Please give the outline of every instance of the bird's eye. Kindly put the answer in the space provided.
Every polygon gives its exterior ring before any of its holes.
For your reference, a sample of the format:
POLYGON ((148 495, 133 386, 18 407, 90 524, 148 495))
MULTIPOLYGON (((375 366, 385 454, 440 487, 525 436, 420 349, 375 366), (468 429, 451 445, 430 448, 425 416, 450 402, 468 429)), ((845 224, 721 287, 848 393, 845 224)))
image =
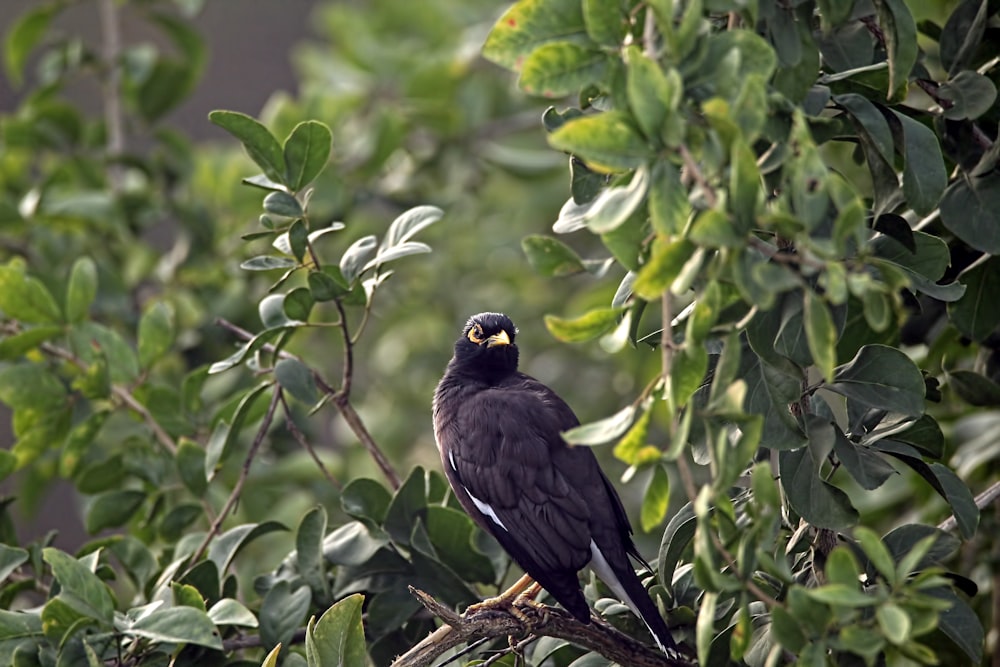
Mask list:
POLYGON ((470 341, 478 345, 482 344, 487 338, 481 325, 478 324, 474 324, 467 334, 470 341))

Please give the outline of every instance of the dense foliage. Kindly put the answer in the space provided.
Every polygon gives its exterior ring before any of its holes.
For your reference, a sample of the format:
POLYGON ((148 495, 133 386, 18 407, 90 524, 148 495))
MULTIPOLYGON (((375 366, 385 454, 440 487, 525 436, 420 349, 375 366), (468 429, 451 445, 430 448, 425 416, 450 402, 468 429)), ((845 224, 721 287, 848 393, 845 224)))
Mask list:
MULTIPOLYGON (((75 7, 103 13, 106 39, 96 45, 53 27, 70 5, 36 3, 4 36, 8 77, 31 84, 17 113, 0 119, 0 239, 0 399, 12 412, 13 446, 0 452, 0 471, 18 482, 0 527, 0 663, 21 665, 388 664, 437 626, 407 589, 414 585, 453 608, 475 601, 510 578, 510 561, 462 513, 438 471, 429 430, 429 396, 466 314, 505 309, 520 322, 525 369, 556 385, 587 422, 564 436, 577 446, 596 446, 620 477, 653 571, 650 592, 698 665, 981 663, 994 580, 996 513, 969 489, 996 489, 1000 394, 999 207, 996 6, 982 0, 926 5, 899 1, 520 0, 500 16, 460 0, 330 4, 314 22, 329 41, 300 50, 301 91, 273 99, 259 119, 218 110, 209 119, 237 139, 246 155, 193 146, 163 120, 197 83, 207 50, 190 17, 199 2, 98 2, 75 7), (56 477, 74 484, 91 541, 71 550, 19 540, 10 517, 30 510, 56 477), (165 47, 122 43, 115 26, 126 11, 161 33, 165 47), (91 118, 65 97, 66 86, 83 80, 102 90, 103 115, 91 118), (561 99, 543 114, 537 96, 561 99)), ((603 664, 566 641, 545 637, 512 653, 505 638, 458 660, 496 654, 503 664, 603 664)), ((585 592, 607 621, 641 638, 640 624, 594 580, 585 592)))

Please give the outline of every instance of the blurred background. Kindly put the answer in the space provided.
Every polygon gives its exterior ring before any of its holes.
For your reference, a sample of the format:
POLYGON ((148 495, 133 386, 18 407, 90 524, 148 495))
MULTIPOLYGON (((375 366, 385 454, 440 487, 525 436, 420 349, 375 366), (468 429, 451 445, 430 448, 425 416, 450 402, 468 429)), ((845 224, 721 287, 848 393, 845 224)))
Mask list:
MULTIPOLYGON (((179 383, 183 371, 229 356, 235 339, 214 321, 220 317, 249 330, 260 329, 256 305, 274 278, 239 270, 239 262, 266 249, 238 237, 259 230, 260 192, 239 182, 258 170, 234 142, 206 119, 212 109, 231 109, 258 117, 280 138, 301 120, 315 118, 328 124, 335 134, 332 163, 318 181, 311 206, 314 220, 344 220, 343 246, 365 234, 382 234, 395 215, 416 204, 433 204, 445 210, 444 219, 421 234, 434 254, 402 260, 390 284, 378 294, 371 325, 357 347, 356 405, 375 436, 403 475, 415 464, 439 467, 430 422, 430 397, 466 317, 484 310, 504 310, 519 324, 523 369, 555 387, 585 421, 607 416, 632 399, 654 350, 628 350, 612 358, 594 344, 576 347, 556 343, 544 329, 542 314, 576 315, 589 306, 608 304, 622 276, 545 278, 532 271, 519 245, 526 234, 547 233, 570 192, 566 157, 547 147, 540 118, 549 101, 524 97, 512 76, 480 58, 481 43, 507 3, 463 0, 323 2, 314 0, 181 0, 118 3, 118 46, 137 85, 124 85, 125 151, 146 176, 128 182, 127 210, 105 203, 74 160, 101 147, 108 97, 99 75, 88 76, 85 53, 106 48, 108 31, 100 16, 101 2, 79 2, 55 17, 52 32, 67 40, 59 58, 31 56, 19 81, 11 80, 9 66, 0 82, 0 112, 8 114, 7 135, 57 126, 50 155, 4 155, 0 181, 8 203, 0 212, 0 238, 11 248, 30 248, 29 263, 58 294, 74 257, 87 254, 99 261, 101 292, 94 317, 109 324, 129 326, 151 299, 167 299, 176 313, 180 351, 172 363, 179 383), (18 215, 4 215, 36 187, 39 172, 51 186, 44 201, 53 206, 65 195, 79 212, 79 197, 94 199, 88 213, 28 228, 18 215), (192 80, 189 88, 158 96, 148 71, 151 52, 171 60, 192 80), (191 27, 192 35, 166 31, 152 17, 166 13, 191 27), (77 104, 83 116, 66 125, 61 101, 77 104), (71 60, 80 71, 66 77, 71 60), (179 103, 153 104, 168 96, 179 103)), ((282 429, 274 431, 266 459, 256 466, 240 511, 292 523, 318 499, 335 508, 335 494, 306 455, 282 429)), ((5 483, 5 493, 18 495, 19 537, 25 541, 58 529, 57 546, 71 551, 86 540, 76 493, 51 467, 37 466, 5 483)), ((299 420, 328 458, 340 482, 379 474, 333 409, 299 420)), ((310 358, 328 358, 334 376, 340 352, 321 328, 297 351, 310 358)), ((249 373, 235 371, 208 381, 205 399, 253 382, 249 373)), ((35 1, 11 0, 0 4, 0 28, 5 33, 35 1)), ((577 235, 564 239, 584 257, 604 258, 598 239, 577 235)), ((637 498, 645 486, 641 473, 622 493, 637 498)), ((601 451, 614 480, 625 468, 601 451)), ((660 541, 649 535, 646 553, 660 541)))

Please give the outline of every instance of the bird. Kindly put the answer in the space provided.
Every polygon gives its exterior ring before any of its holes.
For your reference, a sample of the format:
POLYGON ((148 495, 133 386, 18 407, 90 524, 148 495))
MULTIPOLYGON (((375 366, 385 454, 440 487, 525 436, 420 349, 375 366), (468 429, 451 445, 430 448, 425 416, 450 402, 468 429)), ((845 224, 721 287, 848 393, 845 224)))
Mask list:
POLYGON ((494 537, 526 574, 519 582, 493 600, 499 607, 508 604, 536 582, 578 621, 588 624, 592 614, 583 594, 578 572, 587 566, 643 621, 661 650, 673 658, 679 654, 668 627, 633 568, 630 556, 649 569, 633 542, 631 525, 619 496, 589 447, 570 446, 560 434, 580 423, 570 406, 544 383, 518 370, 519 351, 514 341, 517 331, 511 319, 502 313, 484 312, 469 318, 454 346, 454 353, 433 395, 433 429, 445 474, 458 501, 476 523, 494 537))

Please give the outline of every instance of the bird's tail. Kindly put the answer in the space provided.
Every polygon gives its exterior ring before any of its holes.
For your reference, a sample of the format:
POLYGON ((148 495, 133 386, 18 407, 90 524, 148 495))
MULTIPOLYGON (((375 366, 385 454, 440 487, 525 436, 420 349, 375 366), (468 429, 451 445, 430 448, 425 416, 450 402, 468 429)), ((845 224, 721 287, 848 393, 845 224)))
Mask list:
POLYGON ((590 565, 599 578, 615 592, 645 624, 661 651, 669 657, 679 659, 683 657, 678 651, 676 645, 664 620, 633 569, 627 556, 614 559, 616 566, 612 566, 595 542, 591 541, 592 558, 590 565))

